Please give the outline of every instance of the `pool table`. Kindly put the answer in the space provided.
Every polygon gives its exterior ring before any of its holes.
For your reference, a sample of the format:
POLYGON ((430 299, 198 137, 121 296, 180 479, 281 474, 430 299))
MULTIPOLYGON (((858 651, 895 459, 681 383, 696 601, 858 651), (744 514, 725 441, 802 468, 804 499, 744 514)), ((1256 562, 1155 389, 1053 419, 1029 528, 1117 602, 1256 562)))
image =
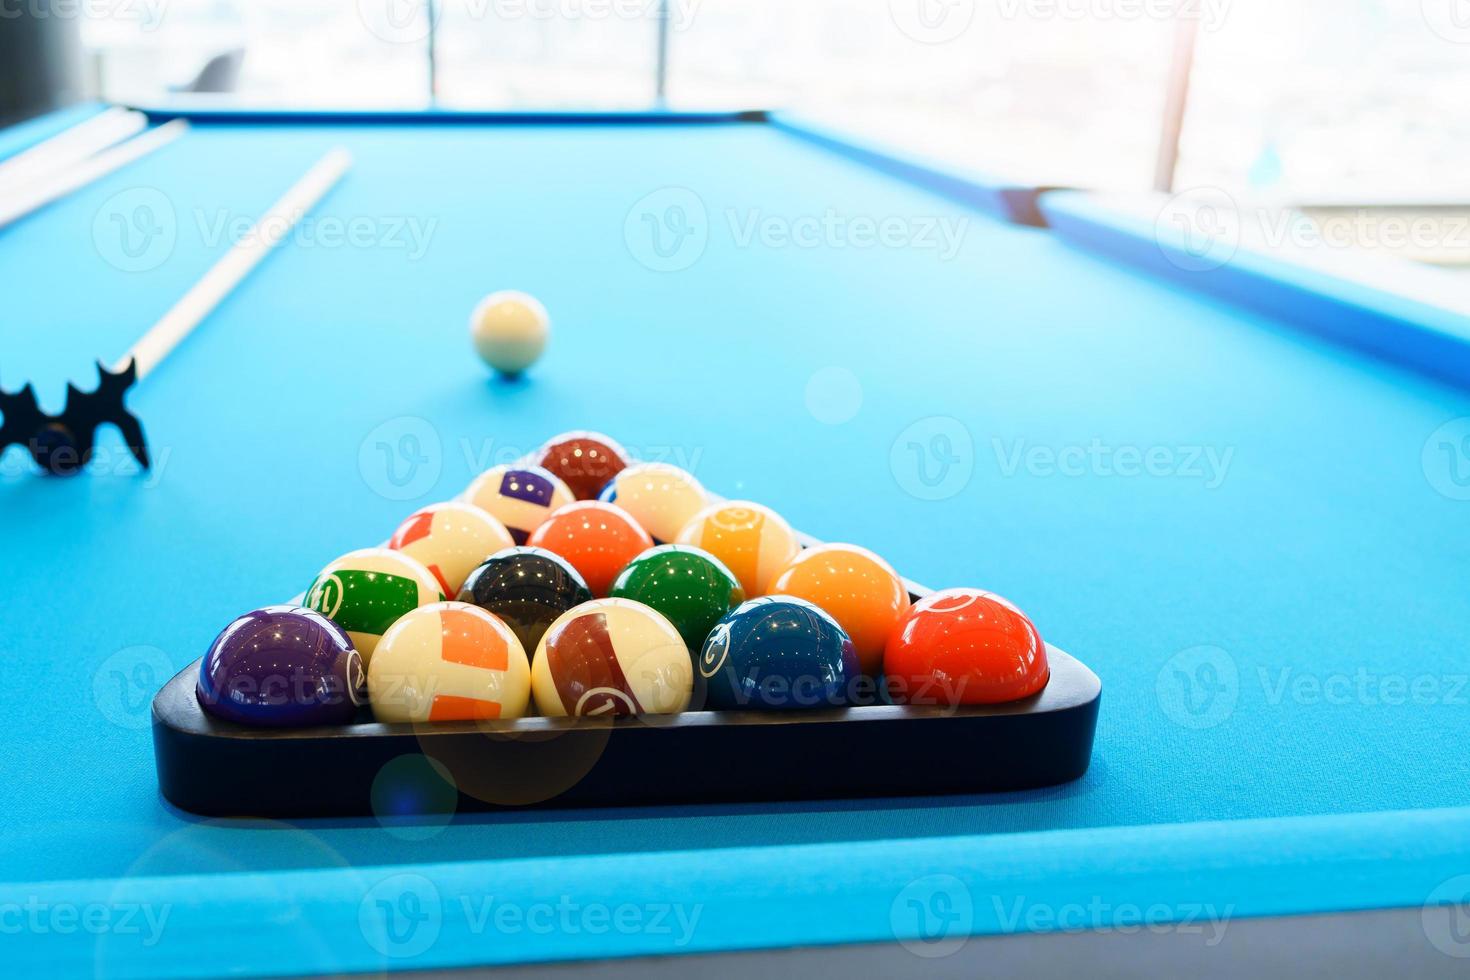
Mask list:
MULTIPOLYGON (((1166 233, 1084 196, 954 171, 777 114, 544 115, 260 113, 155 111, 193 124, 177 142, 0 231, 0 386, 33 380, 48 408, 122 352, 322 153, 342 145, 356 161, 347 178, 130 398, 150 437, 155 466, 140 474, 113 439, 86 476, 43 478, 13 449, 0 470, 5 682, 0 688, 0 957, 21 969, 107 976, 266 975, 567 963, 629 957, 642 975, 686 967, 665 955, 714 955, 702 969, 779 972, 802 957, 854 972, 922 967, 974 974, 1024 948, 1032 971, 1124 960, 1133 976, 1168 962, 1201 977, 1248 963, 1271 928, 1284 958, 1422 976, 1457 973, 1470 949, 1459 915, 1470 892, 1470 588, 1470 418, 1465 317, 1251 253, 1215 265, 1177 261, 1166 233), (239 612, 298 594, 329 558, 383 540, 413 508, 458 494, 478 472, 573 427, 607 431, 643 455, 688 465, 712 491, 768 502, 809 535, 867 545, 923 585, 989 587, 1028 610, 1045 638, 1093 668, 1105 690, 1090 770, 1052 789, 980 796, 457 815, 454 819, 204 820, 159 799, 149 728, 149 700, 239 612), (521 382, 492 379, 469 347, 466 318, 479 298, 500 287, 531 291, 555 319, 548 355, 521 382)), ((953 745, 953 753, 1009 751, 1009 745, 953 745)))

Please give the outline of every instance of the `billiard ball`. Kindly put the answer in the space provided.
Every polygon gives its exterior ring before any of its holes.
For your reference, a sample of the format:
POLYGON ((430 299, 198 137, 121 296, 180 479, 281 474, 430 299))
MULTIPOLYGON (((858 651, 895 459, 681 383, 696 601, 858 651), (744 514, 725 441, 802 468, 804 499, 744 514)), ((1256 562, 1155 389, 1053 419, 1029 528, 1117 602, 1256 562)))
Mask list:
POLYGON ((422 562, 435 577, 446 597, 455 595, 470 572, 492 554, 515 545, 511 535, 502 523, 485 511, 471 504, 456 501, 430 505, 413 514, 401 524, 390 539, 389 547, 422 562))
POLYGON ((571 431, 554 437, 546 442, 533 456, 532 460, 564 481, 578 500, 594 500, 606 484, 630 463, 627 452, 613 439, 600 433, 587 431, 571 431))
POLYGON ((403 616, 384 634, 368 667, 368 688, 374 715, 381 722, 426 722, 520 718, 526 712, 530 694, 530 666, 524 648, 510 628, 497 617, 475 606, 458 602, 442 602, 421 607, 403 616))
POLYGON ((533 700, 541 714, 549 716, 596 716, 676 713, 687 709, 694 684, 690 654, 676 629, 665 617, 647 606, 627 599, 607 598, 585 603, 560 616, 545 633, 531 662, 533 700))
POLYGON ((853 545, 832 543, 815 546, 803 551, 776 575, 770 586, 772 594, 792 595, 810 601, 832 615, 852 640, 863 672, 872 677, 881 676, 884 645, 899 620, 911 608, 908 589, 891 566, 872 551, 853 545))
POLYGON ((252 611, 234 620, 216 637, 202 660, 195 693, 202 708, 215 717, 245 725, 283 727, 340 724, 349 722, 366 696, 363 661, 345 630, 318 612, 296 606, 276 605, 252 611))
POLYGON ((677 629, 692 653, 698 652, 715 624, 746 598, 736 577, 718 559, 696 547, 670 544, 656 547, 641 554, 624 568, 612 585, 609 595, 641 602, 665 616, 677 629))
POLYGON ((580 501, 563 507, 537 528, 529 540, 530 545, 548 550, 566 559, 581 575, 595 596, 606 596, 616 576, 638 555, 653 546, 651 538, 625 511, 615 505, 596 501, 580 501))
POLYGON ((1050 678, 1046 650, 1037 628, 1017 607, 999 596, 976 589, 960 588, 936 592, 915 603, 888 638, 883 660, 892 699, 912 704, 992 704, 1018 700, 1039 692, 1050 678))
POLYGON ((501 291, 490 294, 477 305, 470 318, 471 339, 478 354, 492 369, 507 375, 518 375, 537 361, 543 352, 549 335, 550 321, 545 307, 531 295, 516 291, 501 291))
POLYGON ((798 554, 800 545, 794 531, 782 517, 768 507, 748 501, 726 501, 712 504, 701 510, 685 524, 676 537, 676 542, 703 548, 724 563, 737 576, 748 597, 765 595, 774 576, 798 554))
POLYGON ((401 552, 383 548, 370 548, 351 552, 326 565, 307 588, 304 605, 326 616, 345 630, 368 666, 379 640, 391 625, 403 615, 421 606, 444 600, 439 583, 422 563, 401 552))
POLYGON ((540 466, 516 464, 492 467, 479 476, 463 494, 463 500, 480 508, 499 520, 509 531, 515 544, 524 545, 532 532, 556 510, 575 499, 571 491, 563 481, 540 466))
POLYGON ((722 619, 708 635, 696 663, 705 687, 705 706, 717 710, 783 710, 847 706, 853 700, 860 669, 851 640, 834 619, 812 603, 788 596, 767 596, 744 602, 722 619))
POLYGON ((473 604, 495 615, 509 625, 527 652, 534 652, 546 630, 561 614, 594 598, 581 575, 563 558, 541 548, 513 547, 496 553, 469 574, 457 597, 458 601, 473 604))
POLYGON ((673 541, 682 527, 708 503, 708 495, 700 483, 688 472, 666 463, 635 463, 622 470, 608 482, 597 498, 622 507, 660 544, 673 541))

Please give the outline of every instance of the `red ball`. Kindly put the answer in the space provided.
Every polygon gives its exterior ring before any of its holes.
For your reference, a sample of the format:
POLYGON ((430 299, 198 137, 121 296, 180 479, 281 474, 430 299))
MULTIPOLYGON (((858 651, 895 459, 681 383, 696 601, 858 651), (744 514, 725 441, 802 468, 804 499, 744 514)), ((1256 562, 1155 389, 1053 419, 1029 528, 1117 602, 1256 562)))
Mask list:
POLYGON ((616 441, 600 433, 588 431, 574 431, 561 434, 547 441, 533 458, 534 462, 550 471, 565 482, 578 500, 594 500, 606 484, 630 463, 628 454, 616 441))
POLYGON ((528 542, 530 546, 543 548, 566 559, 581 575, 596 597, 606 597, 615 579, 632 560, 644 551, 653 547, 653 541, 647 532, 625 511, 615 505, 596 501, 579 501, 560 508, 533 532, 528 542))
POLYGON ((888 637, 884 652, 884 665, 894 700, 914 704, 996 704, 1022 699, 1039 691, 1048 683, 1049 671, 1045 647, 1037 628, 1017 607, 996 594, 964 588, 939 591, 917 602, 888 637))

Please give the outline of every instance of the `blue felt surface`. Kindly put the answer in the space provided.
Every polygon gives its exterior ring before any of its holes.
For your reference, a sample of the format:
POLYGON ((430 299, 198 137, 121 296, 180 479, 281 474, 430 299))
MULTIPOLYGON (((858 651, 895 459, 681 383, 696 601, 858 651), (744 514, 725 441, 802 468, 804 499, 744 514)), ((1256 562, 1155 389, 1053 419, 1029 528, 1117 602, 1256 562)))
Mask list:
MULTIPOLYGON (((161 466, 148 478, 34 479, 8 454, 0 487, 5 743, 0 900, 39 893, 76 902, 123 884, 169 898, 180 917, 153 952, 178 965, 209 942, 199 928, 221 914, 256 923, 289 894, 308 910, 270 919, 287 961, 241 966, 285 972, 361 964, 357 915, 339 904, 361 870, 478 861, 453 887, 513 894, 615 895, 646 865, 616 857, 643 852, 682 900, 711 903, 697 948, 893 938, 890 908, 906 882, 948 862, 978 896, 999 854, 1048 855, 1005 867, 1010 890, 1049 902, 1147 895, 1175 912, 1189 901, 1233 902, 1239 915, 1414 903, 1470 861, 1464 813, 1392 814, 1466 805, 1466 503, 1439 494, 1422 452, 1439 425, 1470 413, 1469 396, 1075 250, 1044 231, 1001 224, 758 124, 697 127, 200 127, 178 143, 0 234, 5 297, 0 384, 32 377, 55 405, 68 377, 91 384, 90 360, 118 356, 220 253, 207 239, 220 218, 258 213, 330 145, 348 145, 357 165, 316 217, 434 226, 427 249, 293 244, 269 260, 135 395, 161 466), (154 783, 145 698, 238 611, 295 594, 338 552, 381 540, 415 506, 458 493, 481 463, 584 425, 689 464, 711 488, 768 502, 815 536, 869 545, 924 584, 990 586, 1030 610, 1044 635, 1097 670, 1106 689, 1092 771, 1075 785, 1001 797, 480 817, 396 834, 368 820, 273 828, 197 822, 161 804, 154 783), (524 384, 491 384, 467 347, 464 319, 481 294, 510 285, 540 295, 556 319, 551 352, 524 384), (836 216, 968 222, 957 256, 921 248, 739 244, 751 216, 784 220, 836 216), (1230 458, 1222 480, 1007 467, 1019 439, 1024 447, 1162 447, 1181 471, 1197 446, 1230 458), (694 191, 709 217, 708 248, 688 269, 659 273, 641 265, 637 201, 665 187, 694 191), (156 269, 123 272, 109 200, 157 188, 175 217, 176 245, 156 269), (426 419, 439 444, 437 477, 414 499, 394 500, 375 448, 417 428, 426 419), (938 432, 972 439, 972 476, 954 496, 929 501, 906 448, 938 432), (1180 709, 1178 671, 1202 681, 1198 645, 1221 680, 1235 668, 1234 709, 1197 716, 1180 709), (1428 698, 1353 694, 1355 677, 1428 681, 1428 698), (1151 841, 1203 839, 1210 847, 1177 846, 1151 861, 1151 841), (848 370, 862 388, 857 407, 831 371, 848 370), (1417 857, 1427 819, 1448 830, 1417 857), (1362 875, 1351 890, 1315 864, 1362 875)), ((655 939, 518 933, 487 939, 446 929, 428 954, 393 966, 639 951, 655 939)), ((101 972, 138 972, 124 944, 53 932, 18 937, 27 957, 77 956, 107 947, 101 972)))

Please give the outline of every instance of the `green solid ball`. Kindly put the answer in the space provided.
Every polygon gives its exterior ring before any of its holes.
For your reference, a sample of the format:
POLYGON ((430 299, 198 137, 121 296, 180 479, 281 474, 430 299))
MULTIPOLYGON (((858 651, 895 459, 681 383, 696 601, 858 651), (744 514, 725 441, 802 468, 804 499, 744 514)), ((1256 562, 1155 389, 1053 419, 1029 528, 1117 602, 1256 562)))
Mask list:
POLYGON ((691 651, 698 652, 717 622, 745 599, 743 588, 732 572, 711 554, 699 548, 686 545, 665 544, 644 552, 624 568, 609 591, 612 597, 636 600, 653 608, 671 621, 691 651))

